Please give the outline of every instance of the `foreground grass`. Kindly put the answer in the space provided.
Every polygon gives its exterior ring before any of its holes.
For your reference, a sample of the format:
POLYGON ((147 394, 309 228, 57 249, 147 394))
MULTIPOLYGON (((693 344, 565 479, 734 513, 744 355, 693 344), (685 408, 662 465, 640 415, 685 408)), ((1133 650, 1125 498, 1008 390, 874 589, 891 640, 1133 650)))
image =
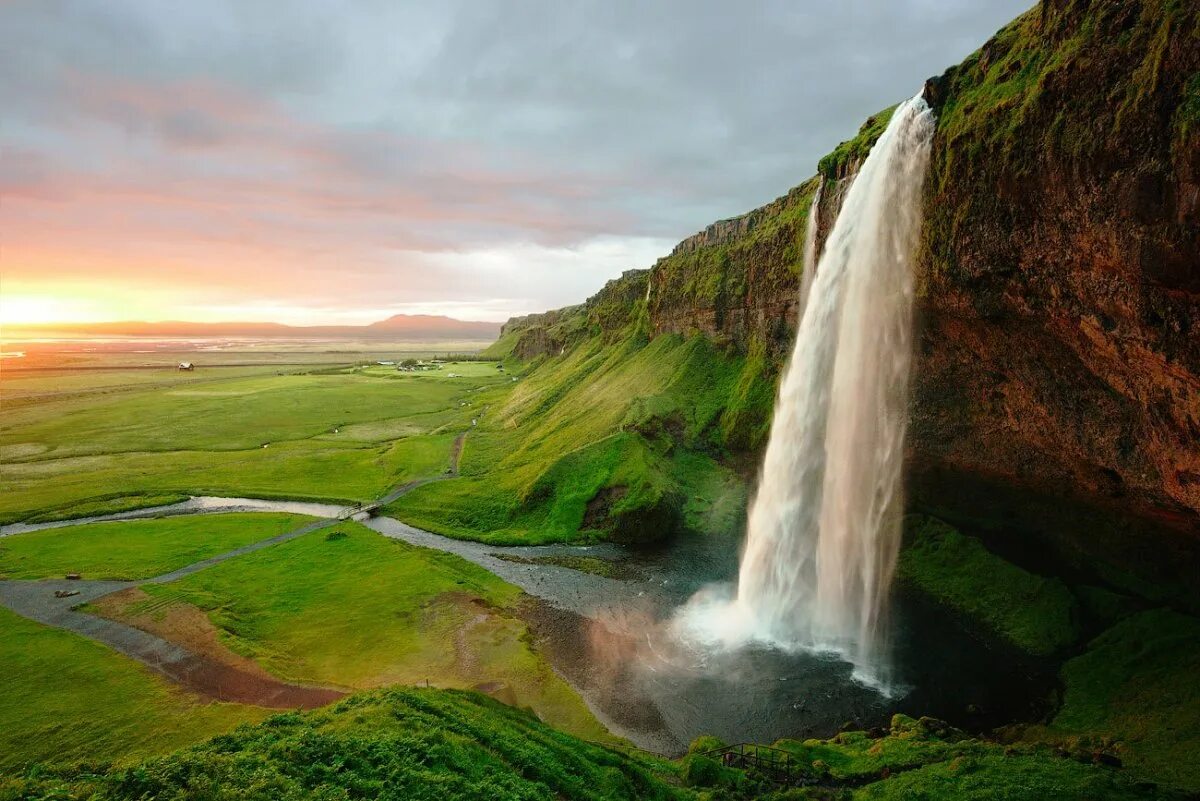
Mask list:
POLYGON ((259 726, 243 728, 202 745, 125 769, 94 774, 66 773, 0 780, 0 798, 57 799, 260 799, 266 801, 361 798, 463 801, 480 799, 546 801, 558 799, 652 801, 693 798, 693 793, 673 786, 674 766, 659 760, 632 757, 584 742, 544 725, 533 716, 476 694, 451 691, 397 689, 354 696, 326 709, 310 713, 277 715, 259 726))
POLYGON ((62 578, 66 573, 80 573, 85 579, 129 580, 153 577, 256 541, 268 539, 300 527, 312 518, 293 514, 232 513, 93 523, 20 534, 0 539, 0 579, 62 578))
POLYGON ((389 540, 357 524, 347 522, 330 531, 322 530, 215 566, 172 583, 142 587, 150 599, 127 609, 128 616, 165 613, 172 604, 191 604, 207 613, 227 646, 285 680, 357 688, 430 682, 441 686, 466 687, 483 686, 515 704, 532 707, 546 720, 585 737, 610 738, 579 698, 530 645, 528 631, 515 613, 523 594, 490 573, 455 556, 389 540))
POLYGON ((36 624, 0 607, 0 749, 0 770, 8 771, 33 762, 56 763, 123 761, 168 751, 232 729, 241 722, 260 720, 269 713, 258 708, 228 704, 208 703, 177 689, 141 665, 77 635, 36 624))
POLYGON ((975 539, 965 536, 952 527, 934 518, 912 516, 906 520, 906 542, 898 565, 900 579, 966 616, 992 633, 1033 654, 1045 655, 1060 651, 1076 641, 1080 634, 1076 599, 1062 581, 1034 575, 990 553, 975 539))

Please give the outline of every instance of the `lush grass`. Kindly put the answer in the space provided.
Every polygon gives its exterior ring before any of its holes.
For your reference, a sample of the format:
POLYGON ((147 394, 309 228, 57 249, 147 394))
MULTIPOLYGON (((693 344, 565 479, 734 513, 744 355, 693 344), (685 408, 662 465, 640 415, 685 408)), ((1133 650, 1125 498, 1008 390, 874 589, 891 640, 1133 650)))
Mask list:
POLYGON ((469 426, 482 390, 510 383, 492 362, 447 363, 441 371, 406 375, 385 367, 338 369, 324 374, 280 375, 210 379, 204 385, 146 389, 133 386, 126 391, 89 398, 47 399, 5 415, 0 431, 0 522, 34 518, 79 516, 110 505, 133 506, 120 497, 192 494, 242 495, 336 501, 372 500, 402 481, 441 474, 446 469, 453 435, 469 426))
POLYGON ((1035 727, 1025 734, 1030 739, 1045 739, 1077 749, 1100 745, 1114 748, 1131 770, 1161 783, 1200 794, 1200 658, 1200 620, 1165 610, 1154 610, 1126 618, 1090 643, 1087 652, 1067 662, 1062 671, 1065 692, 1062 707, 1048 727, 1035 727))
POLYGON ((992 633, 1031 653, 1048 654, 1060 651, 1074 643, 1080 634, 1076 599, 1061 580, 1034 575, 992 554, 976 540, 933 518, 914 516, 906 520, 906 542, 901 554, 899 569, 900 579, 966 616, 992 633))
POLYGON ((744 380, 747 359, 721 353, 703 338, 659 337, 650 342, 628 333, 610 342, 593 337, 560 358, 543 360, 512 385, 479 394, 476 403, 488 408, 466 442, 458 479, 425 486, 399 500, 387 511, 409 522, 445 534, 499 543, 564 541, 601 537, 644 540, 686 529, 706 531, 740 526, 745 491, 740 481, 712 457, 735 430, 761 421, 729 422, 726 400, 744 380))
POLYGON ((842 178, 853 172, 866 158, 874 144, 886 129, 896 107, 894 105, 868 118, 862 125, 855 137, 839 144, 837 148, 819 161, 818 170, 821 175, 830 180, 842 178))
POLYGON ((288 680, 353 688, 372 688, 394 683, 468 687, 493 684, 512 703, 532 706, 548 721, 594 739, 608 736, 574 692, 529 644, 527 629, 515 613, 523 597, 518 589, 456 556, 388 540, 356 523, 339 524, 346 537, 331 537, 323 530, 220 564, 169 584, 143 587, 150 599, 127 610, 130 614, 157 613, 176 603, 190 603, 207 612, 230 649, 256 660, 272 673, 288 680))
POLYGON ((584 742, 543 725, 535 717, 473 693, 395 689, 356 696, 314 713, 277 715, 259 726, 243 728, 199 746, 128 769, 94 775, 67 773, 12 780, 0 788, 0 798, 59 799, 255 799, 263 801, 369 798, 440 801, 510 800, 661 801, 696 797, 671 785, 675 767, 662 761, 626 755, 584 742))
POLYGON ((32 762, 57 763, 123 761, 142 756, 163 753, 232 729, 239 723, 261 719, 268 713, 257 708, 205 702, 177 689, 142 666, 90 640, 26 620, 0 606, 0 770, 8 771, 32 762))
POLYGON ((94 523, 46 530, 0 538, 0 579, 62 578, 66 573, 80 573, 86 579, 130 580, 153 577, 256 541, 267 539, 300 527, 311 518, 287 514, 239 514, 231 513, 94 523))
MULTIPOLYGON (((360 371, 334 374, 313 374, 242 378, 193 386, 62 403, 51 416, 43 407, 24 409, 5 421, 0 437, 5 444, 20 442, 51 446, 38 459, 105 454, 190 450, 236 451, 318 436, 336 428, 404 416, 419 422, 425 416, 453 408, 466 391, 462 385, 440 376, 446 370, 425 375, 390 373, 375 375, 360 371)), ((426 432, 445 422, 435 415, 425 428, 426 432)))

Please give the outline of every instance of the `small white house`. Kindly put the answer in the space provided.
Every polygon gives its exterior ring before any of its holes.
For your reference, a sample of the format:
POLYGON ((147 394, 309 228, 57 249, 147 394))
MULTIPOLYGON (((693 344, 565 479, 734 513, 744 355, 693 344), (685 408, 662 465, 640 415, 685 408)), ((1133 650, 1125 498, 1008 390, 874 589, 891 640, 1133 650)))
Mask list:
POLYGON ((178 371, 194 371, 194 364, 190 362, 182 362, 178 364, 178 371))

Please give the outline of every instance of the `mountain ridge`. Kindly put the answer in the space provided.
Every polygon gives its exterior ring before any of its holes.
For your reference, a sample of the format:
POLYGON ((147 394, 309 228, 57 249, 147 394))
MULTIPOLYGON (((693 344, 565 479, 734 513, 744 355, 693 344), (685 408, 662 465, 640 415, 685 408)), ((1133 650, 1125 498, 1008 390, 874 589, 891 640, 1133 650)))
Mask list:
POLYGON ((502 323, 482 321, 466 321, 445 316, 397 314, 382 320, 362 325, 295 326, 280 323, 235 321, 225 322, 157 321, 152 322, 126 321, 87 323, 55 323, 5 326, 7 336, 15 331, 20 336, 45 336, 53 334, 149 337, 180 336, 185 337, 234 336, 293 338, 381 338, 402 335, 413 340, 454 339, 493 341, 500 333, 502 323))

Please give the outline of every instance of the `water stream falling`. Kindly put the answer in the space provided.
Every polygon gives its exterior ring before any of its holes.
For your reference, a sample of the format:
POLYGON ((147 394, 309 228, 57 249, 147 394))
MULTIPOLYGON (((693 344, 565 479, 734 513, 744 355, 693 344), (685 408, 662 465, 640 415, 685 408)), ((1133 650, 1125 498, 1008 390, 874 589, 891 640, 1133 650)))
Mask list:
POLYGON ((804 247, 802 261, 802 268, 799 301, 799 316, 803 316, 815 277, 817 265, 817 240, 819 229, 819 213, 824 184, 824 179, 820 178, 814 194, 807 217, 804 247))
POLYGON ((902 505, 901 481, 912 343, 912 260, 920 228, 920 194, 934 126, 931 110, 919 96, 900 105, 852 184, 820 258, 802 316, 794 350, 782 381, 757 493, 751 507, 735 599, 723 602, 698 597, 683 614, 684 631, 730 645, 756 641, 783 647, 836 652, 853 665, 855 678, 887 691, 890 685, 886 619, 889 589, 899 548, 902 505))

